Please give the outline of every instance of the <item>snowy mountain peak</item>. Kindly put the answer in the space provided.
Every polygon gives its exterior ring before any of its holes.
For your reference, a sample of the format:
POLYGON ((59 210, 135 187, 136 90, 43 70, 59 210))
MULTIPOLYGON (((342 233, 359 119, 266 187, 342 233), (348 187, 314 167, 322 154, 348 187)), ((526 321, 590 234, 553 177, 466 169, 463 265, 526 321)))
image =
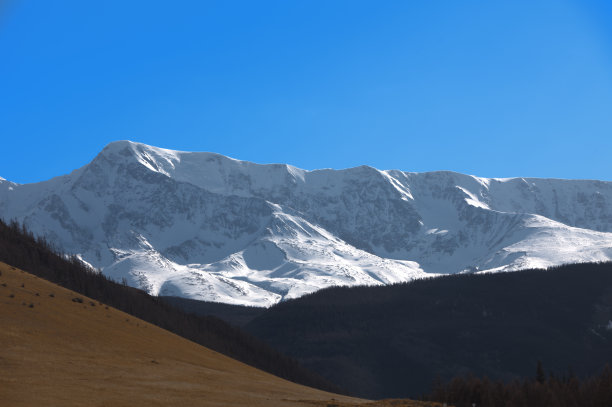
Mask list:
POLYGON ((490 179, 446 171, 419 173, 377 169, 363 166, 341 170, 328 169, 307 171, 284 164, 258 164, 229 158, 215 153, 173 151, 124 140, 108 144, 92 162, 70 174, 39 183, 19 185, 0 179, 0 212, 5 219, 18 219, 68 252, 77 254, 85 261, 115 279, 126 281, 153 294, 174 295, 238 304, 267 305, 332 285, 385 284, 441 273, 508 270, 573 262, 612 259, 612 182, 523 178, 490 179))
POLYGON ((191 152, 177 151, 154 147, 129 141, 119 141, 108 144, 94 161, 105 162, 110 165, 137 163, 149 170, 166 176, 180 182, 186 182, 212 192, 221 193, 229 195, 252 195, 249 191, 253 188, 258 190, 265 189, 273 189, 279 184, 304 182, 306 171, 286 164, 257 164, 246 161, 242 161, 214 153, 206 152, 191 152))

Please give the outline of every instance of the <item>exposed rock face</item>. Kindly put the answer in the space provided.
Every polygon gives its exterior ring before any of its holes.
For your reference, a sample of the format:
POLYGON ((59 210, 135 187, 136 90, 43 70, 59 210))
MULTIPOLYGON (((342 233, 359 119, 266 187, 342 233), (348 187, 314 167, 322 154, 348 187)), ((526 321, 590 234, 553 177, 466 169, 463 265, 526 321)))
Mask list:
POLYGON ((73 253, 111 277, 160 295, 173 295, 231 303, 267 305, 332 285, 383 284, 404 281, 437 273, 455 273, 465 271, 512 270, 573 262, 612 260, 612 183, 603 181, 539 179, 487 179, 449 172, 415 173, 382 171, 366 166, 349 169, 306 171, 282 164, 260 165, 209 153, 177 152, 125 141, 109 144, 92 162, 70 174, 41 183, 20 185, 0 179, 0 216, 25 222, 35 233, 43 234, 64 251, 73 253))

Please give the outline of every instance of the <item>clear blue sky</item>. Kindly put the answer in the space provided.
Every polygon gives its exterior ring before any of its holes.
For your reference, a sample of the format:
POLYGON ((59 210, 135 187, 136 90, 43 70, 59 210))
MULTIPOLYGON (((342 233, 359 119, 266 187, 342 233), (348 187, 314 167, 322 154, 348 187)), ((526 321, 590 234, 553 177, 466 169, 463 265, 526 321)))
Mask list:
POLYGON ((604 0, 419 1, 295 0, 269 1, 52 1, 0 0, 0 176, 16 182, 33 182, 64 174, 90 161, 110 141, 128 139, 171 149, 215 152, 260 163, 285 162, 307 169, 348 167, 365 164, 380 168, 413 171, 450 170, 489 177, 523 176, 612 179, 612 2, 604 0))

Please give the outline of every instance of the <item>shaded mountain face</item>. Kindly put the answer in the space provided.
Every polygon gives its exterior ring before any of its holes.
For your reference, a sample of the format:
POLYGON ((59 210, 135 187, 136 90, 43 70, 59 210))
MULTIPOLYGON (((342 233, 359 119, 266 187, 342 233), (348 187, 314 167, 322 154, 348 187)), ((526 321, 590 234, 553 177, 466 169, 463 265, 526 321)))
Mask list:
POLYGON ((512 270, 574 262, 612 260, 612 182, 541 179, 487 179, 449 172, 411 173, 360 167, 343 170, 305 171, 285 164, 259 165, 209 153, 176 152, 127 141, 110 143, 92 162, 70 174, 39 183, 21 185, 0 179, 0 217, 22 221, 35 233, 44 235, 65 252, 73 253, 111 277, 155 294, 237 304, 267 306, 333 285, 381 285, 433 275, 467 271, 512 270))
POLYGON ((389 286, 367 287, 335 287, 254 312, 229 305, 214 307, 207 303, 191 304, 185 299, 173 302, 184 309, 206 315, 215 315, 234 323, 244 320, 243 328, 353 395, 366 398, 416 397, 431 388, 437 378, 445 381, 471 373, 491 380, 508 382, 520 378, 533 377, 539 359, 547 371, 559 378, 571 369, 579 378, 597 374, 612 358, 612 263, 583 263, 550 269, 500 273, 454 275, 389 286))

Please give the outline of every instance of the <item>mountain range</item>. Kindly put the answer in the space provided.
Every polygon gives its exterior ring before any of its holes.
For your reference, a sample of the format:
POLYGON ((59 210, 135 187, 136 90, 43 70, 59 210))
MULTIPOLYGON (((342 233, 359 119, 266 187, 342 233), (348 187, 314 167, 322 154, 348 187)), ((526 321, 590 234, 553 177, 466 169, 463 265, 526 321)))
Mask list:
POLYGON ((179 152, 127 141, 111 142, 88 164, 66 175, 34 184, 17 184, 0 178, 0 218, 16 220, 67 253, 71 253, 108 276, 153 294, 245 305, 267 306, 330 286, 343 285, 383 285, 443 274, 503 271, 547 267, 567 263, 612 260, 612 181, 521 178, 484 178, 445 171, 421 173, 377 169, 365 166, 341 170, 327 169, 308 171, 284 164, 261 165, 206 152, 179 152))

